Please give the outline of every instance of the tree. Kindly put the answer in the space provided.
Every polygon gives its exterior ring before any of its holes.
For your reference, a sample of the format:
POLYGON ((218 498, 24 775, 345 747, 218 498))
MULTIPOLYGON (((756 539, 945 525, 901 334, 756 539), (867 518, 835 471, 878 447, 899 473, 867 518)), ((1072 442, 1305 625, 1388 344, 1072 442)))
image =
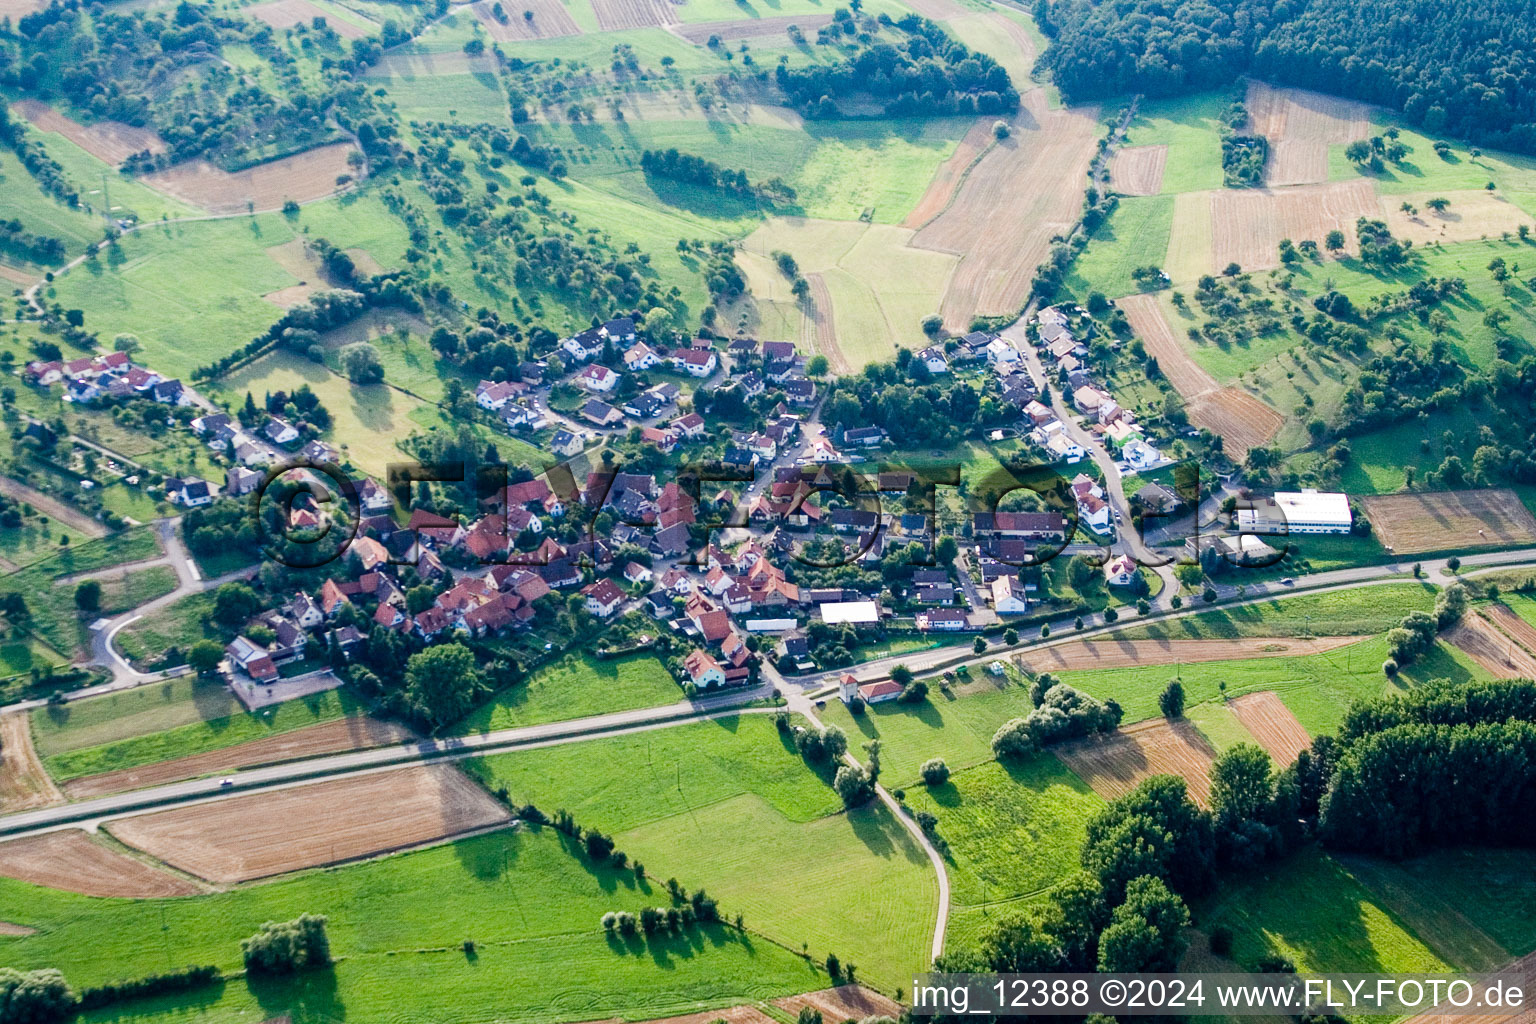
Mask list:
POLYGON ((954 537, 947 535, 939 537, 935 545, 935 558, 942 565, 952 565, 958 555, 958 544, 954 537))
POLYGON ((456 720, 468 712, 488 687, 469 649, 458 643, 448 643, 431 647, 412 655, 407 663, 405 697, 417 716, 433 728, 456 720))
POLYGON ((1000 759, 1024 756, 1034 752, 1038 747, 1029 721, 1025 717, 1011 719, 996 731, 991 741, 991 748, 995 756, 1000 759))
POLYGON ((102 588, 100 582, 95 580, 86 580, 77 585, 74 594, 74 603, 81 612, 96 612, 100 606, 102 588))
POLYGON ((809 360, 806 366, 806 375, 813 377, 821 377, 826 375, 829 370, 829 362, 826 356, 822 355, 815 355, 809 360))
POLYGON ((1443 214, 1450 204, 1450 200, 1444 197, 1437 196, 1430 199, 1425 202, 1425 206, 1429 208, 1438 214, 1443 214))
POLYGON ((931 787, 941 785, 948 781, 950 772, 945 761, 940 758, 933 758, 923 764, 921 768, 921 775, 926 785, 931 787))
POLYGON ((973 642, 973 651, 976 655, 980 655, 986 652, 987 648, 987 642, 983 637, 977 636, 973 642))
POLYGON ((1350 142, 1346 147, 1345 152, 1346 159, 1358 164, 1364 164, 1370 159, 1373 153, 1372 145, 1365 140, 1361 139, 1350 142))
POLYGON ((1125 901, 1112 912, 1110 923, 1100 936, 1098 965, 1100 972, 1161 972, 1174 970, 1185 946, 1181 930, 1188 926, 1190 918, 1183 900, 1159 878, 1144 876, 1133 880, 1126 886, 1125 901))
POLYGON ((1218 831, 1234 827, 1244 822, 1260 820, 1264 815, 1272 798, 1273 786, 1269 756, 1263 749, 1252 743, 1239 743, 1224 751, 1217 757, 1210 770, 1211 790, 1211 804, 1218 831))
POLYGON ((22 971, 7 967, 0 967, 0 1021, 18 1024, 49 1024, 74 1018, 77 1006, 77 994, 71 989, 62 973, 55 969, 41 969, 22 971))
POLYGON ((1018 631, 1014 628, 1010 627, 1004 631, 1004 641, 1007 645, 1012 646, 1019 644, 1019 636, 1018 631))
POLYGON ((252 588, 243 583, 233 582, 221 585, 215 592, 212 616, 217 623, 235 629, 262 609, 262 601, 252 588))
POLYGON ((200 674, 205 675, 211 674, 218 666, 224 655, 223 649, 214 641, 205 639, 198 641, 192 645, 187 654, 187 663, 200 674))
POLYGON ((1172 679, 1166 686, 1159 696, 1159 707, 1164 716, 1169 719, 1177 719, 1183 715, 1185 704, 1185 692, 1179 679, 1172 679))
POLYGON ((1000 141, 1008 138, 1011 132, 1010 125, 1005 120, 996 120, 992 128, 995 139, 1000 141))
POLYGON ((867 803, 874 796, 874 785, 869 771, 862 766, 843 764, 838 769, 834 778, 833 787, 842 800, 845 807, 850 809, 867 803))
POLYGON ((891 680, 904 687, 910 685, 914 679, 914 675, 910 668, 903 664, 899 664, 892 669, 890 673, 891 680))
POLYGON ((1337 229, 1332 229, 1326 235, 1324 241, 1325 248, 1332 252, 1336 252, 1344 249, 1346 242, 1346 238, 1343 232, 1337 229))
POLYGON ((247 971, 253 974, 286 974, 327 965, 331 962, 330 949, 326 932, 327 917, 305 913, 293 920, 284 922, 265 922, 257 933, 240 943, 247 971))
POLYGON ((376 347, 366 342, 360 342, 343 348, 341 355, 341 365, 345 376, 355 384, 376 384, 384 379, 385 372, 376 347))

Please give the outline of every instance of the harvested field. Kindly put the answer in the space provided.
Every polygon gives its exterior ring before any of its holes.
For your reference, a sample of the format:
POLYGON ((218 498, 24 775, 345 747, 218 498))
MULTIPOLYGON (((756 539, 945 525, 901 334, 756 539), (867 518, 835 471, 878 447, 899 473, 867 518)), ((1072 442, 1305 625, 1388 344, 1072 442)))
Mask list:
POLYGON ((1360 499, 1378 539, 1398 555, 1490 545, 1515 547, 1536 544, 1536 522, 1515 493, 1506 488, 1365 496, 1360 499))
POLYGON ((324 18, 328 26, 344 39, 362 38, 369 34, 365 30, 347 21, 330 16, 307 0, 268 0, 248 8, 247 12, 278 31, 283 31, 298 25, 310 25, 315 17, 324 18))
POLYGON ((498 42, 509 42, 576 35, 582 32, 560 0, 525 0, 513 9, 504 9, 504 20, 496 19, 493 0, 480 0, 468 7, 484 26, 492 39, 498 42), (531 20, 524 17, 522 11, 530 11, 534 14, 531 20))
POLYGON ((1310 746, 1311 738, 1292 713, 1273 691, 1261 691, 1244 695, 1228 702, 1228 706, 1240 722, 1279 765, 1290 765, 1299 753, 1310 746))
POLYGON ((947 207, 966 173, 979 156, 993 141, 991 123, 986 119, 979 119, 957 145, 955 151, 938 168, 919 202, 904 220, 901 226, 915 230, 923 227, 947 207))
POLYGON ((960 262, 945 292, 941 312, 950 330, 965 331, 975 315, 1013 313, 1022 306, 1036 267, 1048 253, 1051 237, 1065 233, 1077 218, 1082 203, 1087 169, 1095 152, 1098 130, 1096 107, 1049 110, 1043 89, 1027 92, 1009 138, 1000 141, 975 163, 948 207, 914 235, 913 245, 959 255, 960 262))
POLYGON ((485 56, 471 56, 459 50, 445 52, 393 52, 385 55, 367 69, 364 77, 409 79, 457 75, 487 75, 495 73, 494 58, 485 56))
POLYGON ((664 27, 676 24, 679 20, 675 5, 668 0, 593 0, 592 4, 601 32, 649 27, 664 27))
POLYGON ((1141 339, 1148 354, 1157 359, 1159 368, 1178 393, 1187 400, 1218 387, 1218 383, 1189 355, 1183 343, 1175 336, 1161 308, 1157 294, 1137 294, 1117 299, 1117 304, 1125 313, 1135 335, 1141 339))
POLYGON ((322 723, 205 753, 76 779, 65 784, 65 791, 71 799, 78 800, 259 765, 404 742, 414 735, 402 726, 365 717, 351 717, 322 723))
POLYGON ((236 172, 227 172, 203 160, 191 161, 142 177, 144 183, 164 193, 213 213, 242 213, 249 207, 259 212, 279 209, 287 199, 304 202, 328 196, 339 190, 336 178, 355 173, 346 160, 354 148, 350 143, 342 142, 323 146, 236 172))
MULTIPOLYGON (((1536 1024, 1536 1002, 1526 999, 1526 1008, 1517 1012, 1485 1015, 1469 1013, 1465 1006, 1460 1007, 1447 1003, 1430 1010, 1401 1020, 1401 1024, 1536 1024)), ((1522 986, 1527 993, 1531 979, 1536 977, 1536 953, 1532 953, 1492 972, 1506 982, 1522 986)), ((1482 1005, 1486 982, 1477 982, 1473 1006, 1482 1005)), ((1458 1000, 1464 998, 1458 993, 1458 1000)))
POLYGON ((807 319, 813 331, 813 339, 816 350, 827 357, 835 373, 851 373, 848 361, 838 346, 832 299, 824 278, 821 273, 812 273, 807 276, 812 306, 812 311, 807 319))
POLYGON ((1236 387, 1222 387, 1192 359, 1169 325, 1154 293, 1122 297, 1117 304, 1124 310, 1133 329, 1175 389, 1186 400, 1190 422, 1222 436, 1228 451, 1240 458, 1252 447, 1264 444, 1280 430, 1285 420, 1281 415, 1258 398, 1236 387))
POLYGON ((1150 145, 1124 148, 1116 152, 1111 162, 1111 184, 1115 191, 1128 196, 1148 196, 1160 194, 1162 186, 1162 179, 1167 157, 1167 145, 1150 145))
POLYGON ((1157 774, 1175 774, 1185 780, 1191 797, 1202 806, 1209 806, 1210 787, 1207 774, 1217 752, 1195 726, 1185 719, 1174 722, 1156 719, 1125 727, 1105 736, 1088 737, 1051 748, 1065 764, 1103 797, 1111 799, 1127 794, 1144 779, 1157 774))
POLYGON ((1210 209, 1213 231, 1212 273, 1234 262, 1247 271, 1279 267, 1278 244, 1282 239, 1322 241, 1330 230, 1341 229, 1349 240, 1348 253, 1356 252, 1354 224, 1361 217, 1379 217, 1380 207, 1370 181, 1363 180, 1275 189, 1232 189, 1213 192, 1210 209))
POLYGON ((719 1021, 728 1024, 776 1024, 776 1020, 756 1007, 749 1005, 740 1005, 718 1010, 704 1011, 686 1015, 659 1019, 643 1022, 643 1024, 714 1024, 719 1021))
POLYGON ((37 275, 22 269, 0 263, 0 279, 25 286, 29 286, 37 280, 37 275))
POLYGON ((37 755, 32 742, 28 712, 0 713, 0 811, 11 812, 44 806, 61 801, 63 797, 47 773, 37 755))
POLYGON ((1016 655, 1015 662, 1036 673, 1119 668, 1154 665, 1184 664, 1270 657, 1296 657, 1323 653, 1357 642, 1361 637, 1343 636, 1315 639, 1292 638, 1084 640, 1043 649, 1035 653, 1016 655))
POLYGON ((673 26, 671 31, 682 38, 698 45, 705 45, 710 37, 714 36, 725 42, 784 34, 791 25, 796 26, 809 37, 814 37, 815 32, 832 21, 831 14, 808 14, 796 16, 781 16, 751 19, 709 22, 673 26))
POLYGON ((1296 89, 1277 89, 1260 82, 1249 82, 1246 101, 1251 132, 1265 136, 1270 145, 1265 180, 1270 187, 1325 182, 1328 177, 1328 148, 1330 144, 1347 142, 1368 137, 1371 131, 1369 108, 1360 103, 1296 89))
POLYGON ((831 1021, 859 1020, 871 1016, 900 1017, 901 1006, 887 997, 861 985, 835 987, 774 1000, 773 1005, 795 1016, 802 1007, 810 1007, 819 1011, 824 1020, 831 1021))
POLYGON ((1478 613, 1470 613, 1463 616, 1462 620, 1451 628, 1442 631, 1441 638, 1457 647, 1498 679, 1536 678, 1536 656, 1517 644, 1478 613))
POLYGON ((1407 196, 1381 197, 1379 214, 1395 236, 1409 239, 1419 246, 1433 242, 1452 243, 1498 237, 1505 232, 1516 232, 1521 225, 1536 228, 1536 220, 1505 197, 1482 190, 1443 192, 1451 205, 1441 214, 1427 208, 1425 202, 1442 193, 1426 193, 1407 196), (1416 214, 1401 210, 1404 201, 1417 208, 1416 214))
POLYGON ((1479 612, 1485 616, 1504 633, 1525 649, 1536 655, 1536 629, 1506 605, 1498 602, 1483 607, 1479 612))
POLYGON ((940 21, 968 14, 969 10, 956 0, 910 0, 905 5, 923 17, 936 21, 940 21))
POLYGON ((231 884, 326 864, 358 859, 420 845, 506 821, 510 817, 491 797, 451 765, 433 765, 383 772, 250 795, 116 820, 109 827, 115 837, 192 874, 219 884, 231 884))
POLYGON ((190 895, 200 891, 193 883, 97 842, 80 829, 67 829, 0 843, 0 876, 15 878, 35 884, 99 897, 156 898, 190 895))
POLYGON ((104 162, 116 166, 134 154, 147 150, 154 153, 164 152, 167 148, 165 142, 152 129, 137 127, 115 121, 103 121, 87 126, 81 124, 37 100, 21 100, 14 104, 14 109, 41 131, 57 133, 104 162))
POLYGON ((1275 436, 1284 424, 1283 416, 1254 395, 1235 387, 1225 387, 1198 397, 1188 405, 1189 420, 1196 426, 1205 428, 1223 437, 1227 453, 1239 460, 1246 456, 1249 449, 1265 444, 1275 436))
POLYGON ((1169 239, 1169 245, 1163 267, 1174 283, 1192 282, 1212 269, 1213 230, 1210 215, 1211 192, 1189 192, 1175 195, 1173 224, 1169 239))

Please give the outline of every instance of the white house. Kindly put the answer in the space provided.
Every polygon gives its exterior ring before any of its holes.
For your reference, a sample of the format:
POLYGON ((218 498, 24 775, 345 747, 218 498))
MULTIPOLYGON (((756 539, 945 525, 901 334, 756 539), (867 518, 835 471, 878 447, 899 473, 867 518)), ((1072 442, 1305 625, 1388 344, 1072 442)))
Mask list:
POLYGON ((995 367, 1000 366, 1010 366, 1020 361, 1021 355, 1015 347, 1003 338, 999 337, 993 339, 986 347, 986 357, 989 364, 995 367))
POLYGON ((488 380, 481 380, 477 386, 476 397, 477 404, 482 408, 491 411, 496 411, 502 408, 514 397, 519 389, 510 382, 495 382, 488 380))
POLYGON ((1121 454, 1126 461, 1133 469, 1142 470, 1155 466, 1163 461, 1162 453, 1157 449, 1140 438, 1129 441, 1123 448, 1121 454))
POLYGON ((1088 493, 1078 501, 1079 520, 1096 533, 1106 535, 1112 532, 1112 510, 1108 503, 1101 498, 1088 493))
POLYGON ((596 329, 590 329, 565 339, 561 343, 562 350, 568 355, 581 362, 586 362, 598 356, 603 351, 604 339, 596 329))
POLYGON ((585 597, 587 610, 592 614, 604 619, 612 616, 624 599, 624 592, 610 579, 604 578, 584 587, 581 592, 585 597))
POLYGON ((643 342, 638 342, 624 353, 623 359, 627 369, 633 372, 647 369, 656 365, 660 360, 656 352, 648 345, 643 342))
POLYGON ((947 373, 949 368, 947 359, 942 349, 936 346, 931 346, 918 353, 918 359, 930 373, 935 374, 947 373))
POLYGON ((669 359, 673 365, 695 377, 704 378, 714 373, 718 365, 716 353, 710 349, 689 349, 674 350, 669 359))
POLYGON ((1028 599, 1024 585, 1015 575, 1003 574, 994 579, 991 586, 994 609, 998 614, 1016 614, 1028 611, 1028 599))
POLYGON ((1135 561, 1129 555, 1120 555, 1106 563, 1103 569, 1106 583, 1111 586, 1128 586, 1137 575, 1138 567, 1135 561))
POLYGON ((724 671, 719 664, 708 652, 701 649, 695 649, 684 658, 684 671, 698 689, 707 689, 722 685, 725 681, 724 671))
POLYGON ((589 366, 576 377, 575 382, 589 392, 598 393, 609 393, 618 385, 619 375, 607 367, 599 364, 594 364, 589 366))

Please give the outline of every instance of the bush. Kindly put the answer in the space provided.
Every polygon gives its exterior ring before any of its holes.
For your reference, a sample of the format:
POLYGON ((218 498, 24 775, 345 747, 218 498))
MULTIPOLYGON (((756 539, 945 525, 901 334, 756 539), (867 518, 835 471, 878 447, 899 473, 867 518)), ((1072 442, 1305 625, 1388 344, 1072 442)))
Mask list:
POLYGON ((180 971, 98 986, 84 989, 79 996, 79 1005, 82 1010, 90 1010, 126 1000, 189 990, 211 984, 220 978, 220 970, 214 965, 188 966, 180 971))
POLYGON ((925 700, 928 693, 927 683, 922 681, 914 681, 905 687, 897 700, 903 703, 918 703, 925 700))
POLYGON ((247 972, 255 974, 283 974, 328 965, 331 961, 329 944, 325 928, 327 917, 305 913, 288 922, 265 922, 256 934, 242 941, 241 946, 247 972))
POLYGON ((25 972, 6 967, 0 967, 0 1020, 8 1024, 50 1024, 55 1021, 62 1021, 74 1016, 77 1002, 76 996, 61 973, 53 969, 38 969, 25 972))
POLYGON ((1182 716, 1185 708, 1185 694, 1181 683, 1177 678, 1170 681, 1159 696, 1159 706, 1162 713, 1167 719, 1175 719, 1182 716))
POLYGON ((870 774, 864 767, 845 764, 838 768, 833 785, 835 790, 842 800, 845 807, 850 809, 867 803, 874 796, 874 785, 870 774))
POLYGON ((942 758, 933 758, 924 763, 921 768, 921 776, 926 785, 931 787, 942 785, 950 778, 950 771, 942 758))

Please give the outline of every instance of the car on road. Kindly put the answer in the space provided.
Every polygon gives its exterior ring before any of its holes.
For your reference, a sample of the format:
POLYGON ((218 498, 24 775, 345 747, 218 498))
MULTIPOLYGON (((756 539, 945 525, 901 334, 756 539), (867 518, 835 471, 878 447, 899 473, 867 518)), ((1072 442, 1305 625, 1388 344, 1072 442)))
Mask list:
POLYGON ((1294 578, 1290 577, 1284 577, 1279 581, 1282 586, 1294 586, 1295 582, 1294 578))
POLYGON ((219 780, 218 784, 220 788, 231 788, 234 784, 234 780, 231 778, 224 778, 219 780))

